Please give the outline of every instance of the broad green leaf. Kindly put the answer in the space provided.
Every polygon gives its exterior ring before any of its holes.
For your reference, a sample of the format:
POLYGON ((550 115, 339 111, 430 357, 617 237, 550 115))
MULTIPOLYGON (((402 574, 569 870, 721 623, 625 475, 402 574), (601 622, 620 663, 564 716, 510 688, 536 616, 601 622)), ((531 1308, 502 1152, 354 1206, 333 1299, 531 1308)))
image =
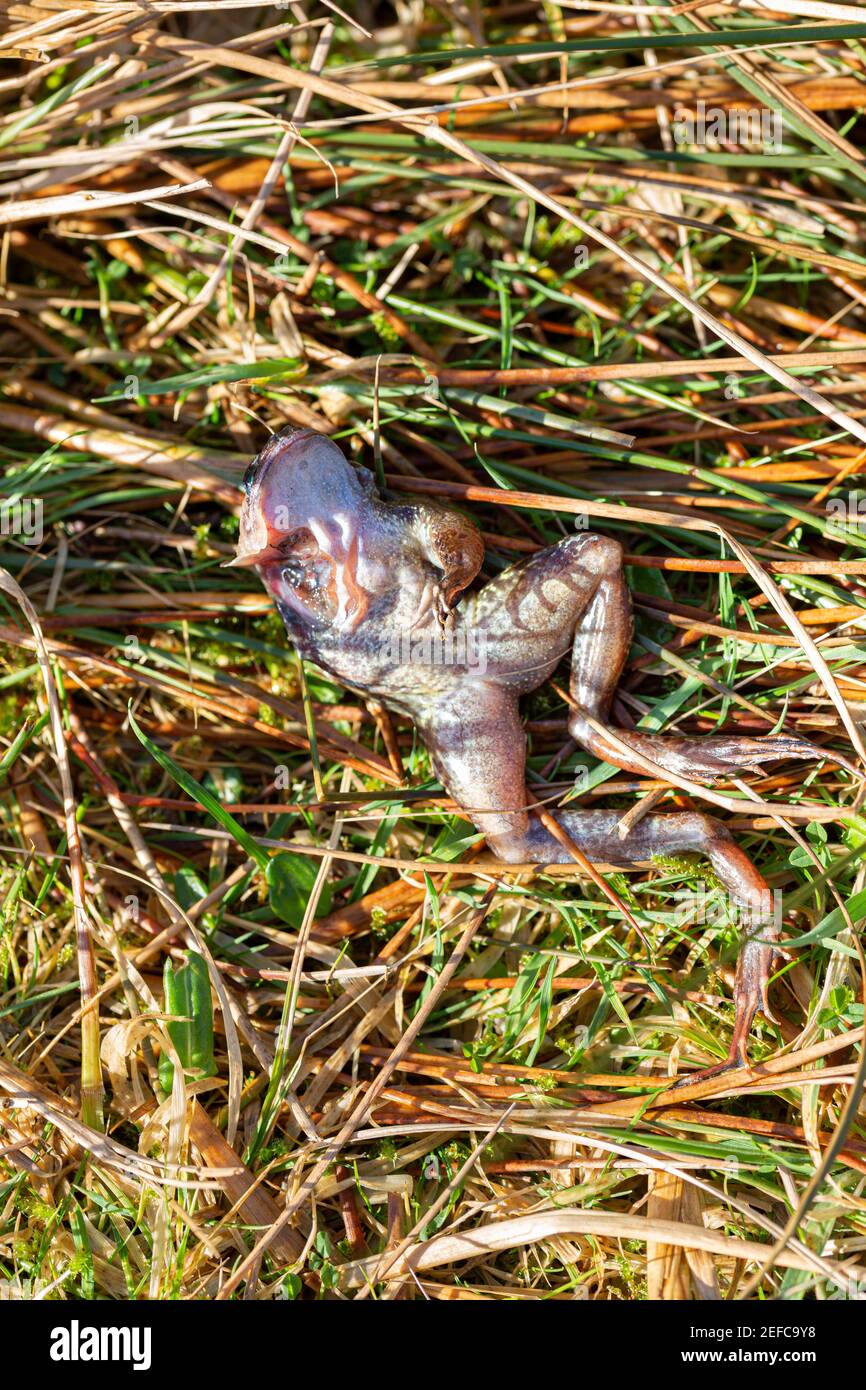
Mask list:
MULTIPOLYGON (((165 1011, 175 1017, 166 1026, 185 1073, 191 1079, 196 1080, 216 1074, 214 1054, 213 1008, 207 962, 199 952, 189 951, 183 964, 175 968, 170 958, 166 959, 164 970, 165 1011)), ((171 1092, 175 1066, 166 1052, 159 1059, 158 1072, 160 1084, 164 1091, 171 1092)))
MULTIPOLYGON (((318 872, 318 862, 298 854, 283 852, 276 855, 268 862, 265 873, 271 907, 280 919, 295 929, 300 928, 318 872)), ((316 912, 317 916, 324 915, 331 910, 332 890, 326 881, 322 887, 316 912)))

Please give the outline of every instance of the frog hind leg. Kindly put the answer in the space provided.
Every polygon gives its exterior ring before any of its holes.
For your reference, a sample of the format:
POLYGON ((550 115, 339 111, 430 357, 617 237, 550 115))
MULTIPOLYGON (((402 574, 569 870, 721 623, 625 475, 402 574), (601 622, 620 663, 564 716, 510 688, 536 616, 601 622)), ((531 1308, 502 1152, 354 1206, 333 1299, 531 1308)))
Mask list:
POLYGON ((610 720, 611 703, 628 656, 633 630, 631 598, 624 578, 622 548, 615 539, 587 532, 569 537, 508 570, 487 585, 465 608, 465 621, 485 636, 489 679, 516 692, 527 693, 545 681, 571 647, 570 689, 573 703, 567 726, 574 740, 593 755, 627 771, 647 775, 646 759, 681 777, 711 781, 786 758, 813 760, 829 757, 859 774, 845 759, 794 736, 755 738, 720 735, 683 738, 618 729, 610 720))
POLYGON ((860 777, 861 773, 848 760, 796 736, 784 735, 759 738, 722 735, 683 737, 644 734, 617 728, 610 723, 610 706, 628 655, 632 633, 631 601, 622 570, 621 553, 615 543, 601 551, 600 563, 605 567, 592 597, 577 621, 573 643, 570 691, 574 705, 568 721, 569 732, 579 745, 606 762, 635 774, 648 774, 645 763, 629 757, 629 751, 654 762, 667 771, 686 778, 711 781, 762 768, 764 764, 788 758, 815 761, 829 757, 860 777))
MULTIPOLYGON (((659 857, 689 853, 709 862, 714 874, 727 893, 741 933, 734 989, 734 1027, 728 1055, 723 1063, 700 1073, 700 1079, 738 1065, 748 1065, 747 1044, 752 1023, 759 1011, 774 1022, 768 1000, 769 979, 780 956, 778 945, 781 923, 776 898, 767 883, 719 819, 699 813, 649 814, 620 839, 618 812, 565 812, 557 812, 556 818, 588 859, 624 866, 653 861, 659 857)), ((566 852, 560 853, 560 861, 568 857, 566 852)))
MULTIPOLYGON (((516 692, 478 679, 416 713, 416 721, 444 786, 482 833, 498 858, 510 863, 570 863, 571 855, 531 812, 535 802, 525 784, 525 735, 519 717, 516 692)), ((769 886, 720 821, 698 813, 649 814, 622 838, 619 833, 620 813, 603 811, 556 811, 556 818, 572 841, 590 860, 624 866, 650 862, 657 856, 691 852, 708 861, 735 906, 745 928, 735 982, 735 1019, 732 1043, 725 1067, 746 1062, 746 1044, 752 1023, 759 1010, 770 1016, 766 992, 777 953, 779 927, 769 886)))

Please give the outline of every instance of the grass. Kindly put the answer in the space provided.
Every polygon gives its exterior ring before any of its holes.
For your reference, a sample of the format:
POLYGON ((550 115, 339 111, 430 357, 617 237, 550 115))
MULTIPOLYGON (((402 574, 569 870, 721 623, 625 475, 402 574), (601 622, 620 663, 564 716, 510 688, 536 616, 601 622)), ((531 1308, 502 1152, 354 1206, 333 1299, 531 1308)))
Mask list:
POLYGON ((175 4, 18 11, 0 49, 3 558, 0 640, 0 1093, 0 1275, 2 1293, 22 1299, 836 1299, 862 1294, 866 1147, 861 1102, 866 821, 858 779, 828 760, 710 789, 634 777, 597 763, 567 739, 562 671, 526 703, 530 788, 547 805, 713 809, 778 892, 790 956, 771 989, 776 1019, 755 1025, 750 1068, 669 1091, 669 1083, 723 1059, 732 1035, 736 924, 700 866, 676 859, 628 872, 572 866, 509 874, 445 795, 413 730, 299 661, 253 573, 221 568, 234 551, 241 474, 271 429, 313 425, 383 477, 393 495, 437 495, 469 510, 485 532, 489 576, 583 523, 623 541, 636 614, 635 642, 615 706, 618 723, 678 734, 794 732, 850 756, 863 755, 865 652, 866 240, 862 205, 866 30, 845 6, 686 5, 563 7, 529 1, 504 7, 351 5, 199 11, 175 4), (748 108, 780 113, 779 144, 677 141, 674 125, 700 102, 727 115, 748 108), (163 971, 172 997, 192 999, 194 1025, 167 1021, 163 971))

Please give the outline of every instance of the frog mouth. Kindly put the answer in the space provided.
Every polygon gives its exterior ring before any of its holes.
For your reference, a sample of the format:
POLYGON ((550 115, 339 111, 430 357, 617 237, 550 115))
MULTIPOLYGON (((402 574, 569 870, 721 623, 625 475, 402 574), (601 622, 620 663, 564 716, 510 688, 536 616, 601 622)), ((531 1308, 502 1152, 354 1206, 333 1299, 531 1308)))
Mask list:
POLYGON ((235 556, 221 564, 220 568, 249 567, 278 563, 284 558, 284 553, 280 547, 268 541, 264 546, 239 549, 235 556))
POLYGON ((286 570, 297 567, 298 576, 293 587, 300 591, 304 587, 299 578, 319 566, 324 566, 327 576, 323 574, 317 586, 330 603, 334 621, 343 631, 352 632, 367 613, 369 597, 357 581, 358 540, 353 536, 345 543, 338 530, 314 524, 311 529, 301 528, 291 537, 280 536, 278 543, 273 540, 264 518, 256 517, 252 528, 243 528, 237 554, 220 567, 276 567, 283 576, 286 570))
POLYGON ((281 557, 279 549, 272 545, 268 545, 263 548, 239 551, 234 557, 221 563, 220 568, 249 567, 271 563, 276 563, 281 557))

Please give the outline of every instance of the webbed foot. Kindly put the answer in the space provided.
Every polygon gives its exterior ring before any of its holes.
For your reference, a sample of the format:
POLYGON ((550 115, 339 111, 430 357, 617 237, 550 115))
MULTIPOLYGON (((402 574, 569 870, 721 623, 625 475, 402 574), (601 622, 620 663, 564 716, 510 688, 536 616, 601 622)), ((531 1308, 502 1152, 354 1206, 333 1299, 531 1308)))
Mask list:
POLYGON ((688 738, 644 734, 598 724, 578 708, 572 712, 568 722, 569 732, 578 743, 592 753, 628 771, 645 772, 645 768, 629 759, 628 750, 681 777, 711 782, 747 772, 761 772, 766 764, 791 759, 813 762, 827 760, 836 763, 862 781, 866 774, 843 755, 795 736, 784 735, 756 738, 719 735, 688 738))
POLYGON ((680 1077, 670 1086, 671 1091, 693 1086, 743 1067, 749 1067, 748 1040, 752 1025, 759 1011, 771 1022, 779 1024, 769 1005, 768 992, 769 983, 775 969, 786 958, 786 954, 774 943, 752 938, 742 947, 738 961, 734 990, 735 1019, 731 1042, 727 1057, 721 1062, 680 1077))

